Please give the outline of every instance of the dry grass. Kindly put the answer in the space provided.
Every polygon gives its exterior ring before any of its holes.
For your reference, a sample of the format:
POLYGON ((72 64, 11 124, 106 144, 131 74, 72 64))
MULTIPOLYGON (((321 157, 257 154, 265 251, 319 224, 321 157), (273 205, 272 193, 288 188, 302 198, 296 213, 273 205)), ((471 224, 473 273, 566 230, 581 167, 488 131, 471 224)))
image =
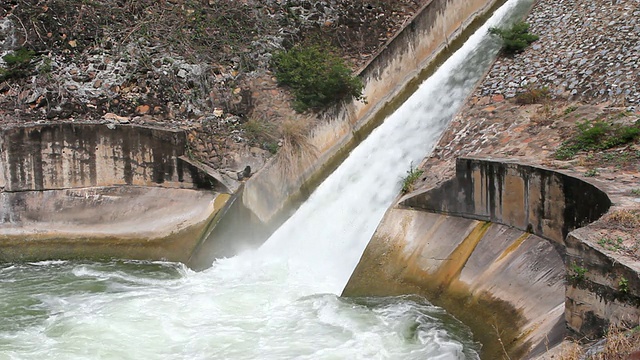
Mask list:
POLYGON ((276 125, 263 119, 251 119, 242 125, 242 130, 244 131, 244 135, 250 143, 250 144, 265 148, 273 153, 277 150, 277 134, 276 125), (271 148, 272 145, 276 145, 276 150, 271 148))
POLYGON ((549 89, 546 87, 541 87, 537 85, 529 84, 520 92, 516 94, 515 99, 516 104, 522 105, 531 104, 546 103, 551 97, 549 89))
POLYGON ((288 119, 283 122, 280 127, 282 141, 282 145, 276 156, 276 160, 283 171, 283 177, 289 178, 303 172, 305 167, 317 158, 318 149, 310 142, 309 134, 311 125, 310 120, 300 117, 295 119, 288 119))
POLYGON ((630 354, 640 349, 640 335, 637 331, 633 332, 625 331, 615 328, 611 328, 606 338, 607 339, 603 351, 590 358, 593 360, 616 360, 618 359, 623 360, 627 359, 630 354))
POLYGON ((620 210, 615 210, 605 216, 604 221, 606 225, 617 228, 628 230, 640 228, 640 209, 622 209, 620 210))
POLYGON ((583 348, 577 343, 573 342, 572 343, 564 347, 561 353, 559 358, 565 360, 580 360, 584 353, 584 352, 583 348))
POLYGON ((603 348, 595 354, 591 351, 585 351, 585 348, 576 343, 564 347, 563 351, 559 354, 559 359, 564 360, 617 360, 640 359, 637 354, 640 350, 640 328, 636 328, 632 330, 623 329, 611 327, 608 332, 603 348))

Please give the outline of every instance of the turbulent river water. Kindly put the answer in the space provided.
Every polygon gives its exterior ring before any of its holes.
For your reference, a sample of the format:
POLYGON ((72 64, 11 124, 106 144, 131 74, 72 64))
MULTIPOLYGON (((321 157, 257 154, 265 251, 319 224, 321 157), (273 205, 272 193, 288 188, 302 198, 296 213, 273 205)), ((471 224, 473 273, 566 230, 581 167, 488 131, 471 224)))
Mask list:
MULTIPOLYGON (((465 326, 442 310, 417 297, 402 297, 346 299, 339 296, 383 214, 398 193, 402 178, 412 164, 416 164, 431 150, 440 134, 492 61, 497 51, 497 43, 488 37, 485 24, 396 111, 362 143, 279 230, 261 247, 232 258, 217 260, 207 271, 195 272, 178 263, 119 261, 97 263, 90 262, 56 261, 0 265, 0 359, 433 359, 478 359, 479 347, 465 326)), ((531 5, 531 0, 510 0, 497 11, 488 23, 492 26, 521 15, 531 5)))

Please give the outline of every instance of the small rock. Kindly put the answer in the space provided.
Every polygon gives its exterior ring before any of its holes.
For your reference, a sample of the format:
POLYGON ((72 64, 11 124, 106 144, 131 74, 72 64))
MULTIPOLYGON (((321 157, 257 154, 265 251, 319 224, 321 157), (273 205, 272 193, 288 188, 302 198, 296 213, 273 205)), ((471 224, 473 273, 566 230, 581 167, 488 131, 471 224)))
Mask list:
POLYGON ((144 105, 144 104, 136 107, 136 113, 142 115, 149 113, 150 109, 150 106, 148 105, 144 105))

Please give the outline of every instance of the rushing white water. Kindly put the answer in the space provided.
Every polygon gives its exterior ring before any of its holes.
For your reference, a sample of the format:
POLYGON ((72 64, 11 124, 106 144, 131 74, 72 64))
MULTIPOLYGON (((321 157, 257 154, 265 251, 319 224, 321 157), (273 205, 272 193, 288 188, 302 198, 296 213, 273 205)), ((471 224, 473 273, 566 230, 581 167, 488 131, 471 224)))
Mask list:
MULTIPOLYGON (((487 39, 486 25, 469 39, 409 100, 366 139, 293 216, 259 249, 233 258, 219 260, 208 270, 196 274, 179 264, 167 263, 115 262, 107 263, 46 262, 8 265, 0 268, 0 359, 378 359, 446 359, 477 358, 478 347, 464 326, 441 310, 418 298, 344 299, 338 297, 382 215, 398 193, 401 180, 412 163, 417 164, 431 149, 440 133, 481 76, 496 52, 496 43, 487 39)), ((494 15, 489 24, 517 13, 517 5, 528 1, 511 0, 494 15)))

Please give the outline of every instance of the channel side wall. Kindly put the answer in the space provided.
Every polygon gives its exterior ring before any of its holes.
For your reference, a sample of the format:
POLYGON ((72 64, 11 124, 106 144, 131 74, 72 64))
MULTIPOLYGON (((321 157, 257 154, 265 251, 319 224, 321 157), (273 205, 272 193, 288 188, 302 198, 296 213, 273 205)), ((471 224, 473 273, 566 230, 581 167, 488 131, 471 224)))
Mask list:
POLYGON ((154 186, 173 188, 213 188, 221 192, 227 192, 224 186, 196 167, 180 159, 186 148, 186 137, 184 131, 129 125, 80 124, 64 123, 62 124, 48 124, 4 129, 0 134, 0 188, 8 192, 35 191, 119 185, 154 186))
POLYGON ((597 220, 610 208, 611 202, 607 194, 595 186, 580 179, 556 171, 520 164, 506 160, 493 160, 461 158, 456 161, 456 176, 434 189, 424 189, 404 199, 400 204, 429 211, 493 222, 515 227, 523 231, 529 232, 563 245, 566 237, 571 231, 597 220))
POLYGON ((460 33, 478 16, 488 11, 496 0, 433 0, 422 8, 414 18, 378 54, 360 73, 364 86, 363 94, 366 98, 366 102, 355 101, 340 105, 324 114, 308 140, 317 151, 299 155, 294 164, 272 161, 259 172, 247 181, 242 197, 243 204, 265 224, 278 220, 286 210, 309 193, 314 186, 327 175, 335 164, 345 157, 348 153, 376 123, 376 115, 384 106, 398 95, 410 80, 414 78, 460 33))

